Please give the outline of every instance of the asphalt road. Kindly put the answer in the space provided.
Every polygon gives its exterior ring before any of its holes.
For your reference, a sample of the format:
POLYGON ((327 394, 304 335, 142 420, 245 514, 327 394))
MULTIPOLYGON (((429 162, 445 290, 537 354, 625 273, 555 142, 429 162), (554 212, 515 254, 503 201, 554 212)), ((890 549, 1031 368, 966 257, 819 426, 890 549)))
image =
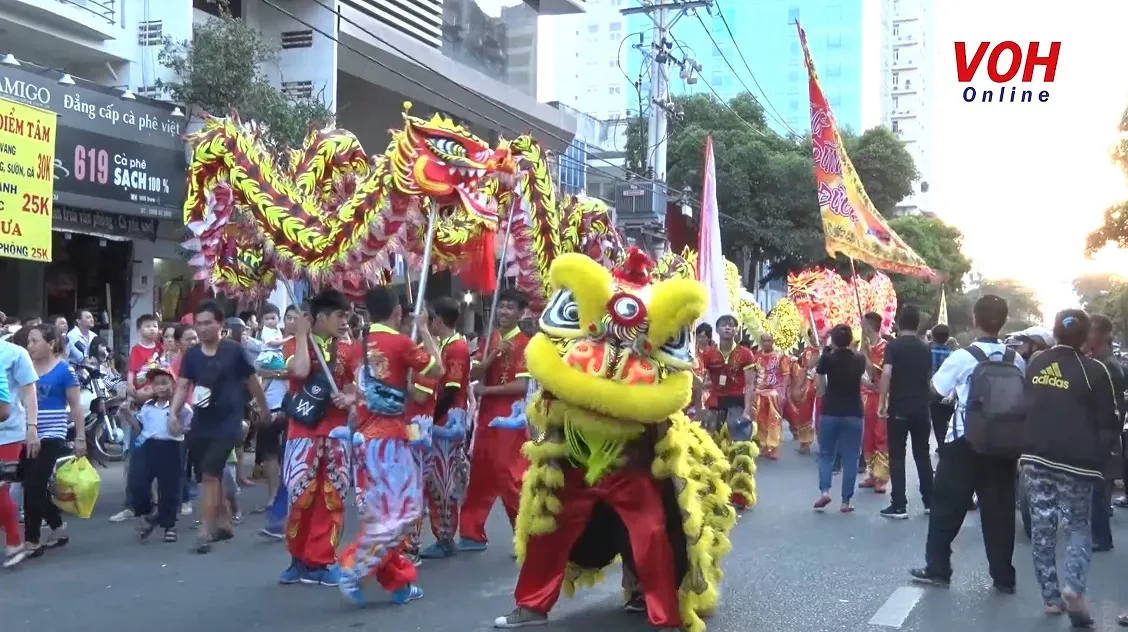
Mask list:
MULTIPOLYGON (((255 534, 263 518, 251 515, 234 541, 216 547, 210 556, 190 554, 191 531, 183 527, 181 543, 136 543, 131 524, 110 524, 107 519, 124 497, 120 470, 104 472, 103 494, 93 519, 71 522, 71 545, 0 575, 0 632, 176 632, 264 630, 279 632, 346 630, 402 632, 486 632, 495 617, 510 611, 516 568, 510 556, 510 532, 500 507, 495 507, 488 530, 493 543, 488 552, 426 563, 420 571, 426 598, 403 607, 389 604, 374 585, 368 589, 371 606, 361 611, 343 603, 336 588, 276 585, 275 580, 288 561, 283 545, 260 541, 255 534)), ((917 498, 910 494, 911 520, 889 521, 876 515, 888 498, 860 491, 855 514, 813 513, 816 481, 814 460, 784 448, 781 462, 762 462, 759 473, 760 503, 737 524, 729 557, 722 604, 709 625, 710 632, 882 631, 961 632, 1066 630, 1065 620, 1044 618, 1030 562, 1030 550, 1020 532, 1015 557, 1019 583, 1016 596, 1000 596, 990 590, 977 516, 971 513, 955 546, 955 578, 950 589, 913 587, 907 580, 906 569, 921 563, 927 523, 917 498)), ((560 601, 545 632, 642 632, 649 629, 642 618, 621 612, 618 574, 599 586, 560 601)), ((1128 607, 1128 582, 1124 581, 1128 550, 1128 514, 1119 513, 1113 527, 1122 549, 1094 557, 1090 594, 1100 630, 1113 630, 1120 606, 1128 607)), ((262 488, 251 488, 243 496, 248 507, 263 500, 262 488)))

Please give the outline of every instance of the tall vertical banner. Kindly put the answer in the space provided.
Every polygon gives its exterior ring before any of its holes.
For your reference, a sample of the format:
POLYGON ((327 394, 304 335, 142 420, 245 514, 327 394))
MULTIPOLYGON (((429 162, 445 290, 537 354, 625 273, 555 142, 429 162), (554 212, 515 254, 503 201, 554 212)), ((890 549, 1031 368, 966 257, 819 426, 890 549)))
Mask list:
POLYGON ((51 235, 54 181, 54 156, 56 133, 56 113, 4 99, 0 99, 0 257, 16 258, 44 262, 52 261, 51 235))
POLYGON ((698 280, 704 285, 709 294, 709 302, 704 318, 705 322, 712 324, 721 316, 732 314, 724 273, 725 269, 719 223, 719 212, 716 193, 716 172, 712 136, 706 138, 705 148, 704 181, 702 189, 701 217, 699 225, 697 271, 698 280))
POLYGON ((921 257, 914 252, 890 227, 871 202, 846 152, 842 138, 820 84, 802 27, 796 23, 808 70, 811 113, 811 136, 819 206, 828 255, 832 257, 841 254, 881 270, 919 277, 932 278, 935 274, 921 257))

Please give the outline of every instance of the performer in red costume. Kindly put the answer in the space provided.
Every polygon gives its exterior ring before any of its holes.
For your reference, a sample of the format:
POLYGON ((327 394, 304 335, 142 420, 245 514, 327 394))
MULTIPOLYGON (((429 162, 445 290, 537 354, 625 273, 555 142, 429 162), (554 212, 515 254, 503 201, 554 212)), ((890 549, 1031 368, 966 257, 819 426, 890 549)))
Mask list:
POLYGON ((456 299, 445 298, 434 302, 431 328, 439 339, 444 371, 435 412, 432 445, 424 460, 424 488, 432 534, 436 541, 420 553, 423 558, 443 558, 455 553, 457 549, 454 538, 458 531, 460 507, 465 496, 469 467, 465 449, 470 361, 470 351, 465 339, 456 330, 462 308, 456 299))
MULTIPOLYGON (((359 365, 359 354, 356 347, 340 339, 347 329, 349 301, 337 290, 325 290, 311 299, 312 334, 331 369, 339 393, 325 409, 322 419, 291 419, 288 423, 282 480, 288 492, 290 507, 285 529, 287 548, 292 557, 291 564, 278 579, 281 584, 308 583, 335 586, 339 583, 336 550, 341 535, 344 516, 344 501, 349 487, 348 443, 329 437, 333 429, 347 424, 348 410, 355 400, 354 376, 359 365)), ((283 344, 282 352, 287 364, 290 398, 297 397, 308 385, 328 385, 309 339, 311 323, 303 317, 295 321, 294 336, 283 344)))
MULTIPOLYGON (((410 396, 405 409, 405 419, 408 424, 414 424, 423 432, 428 434, 433 426, 436 401, 436 393, 440 378, 423 375, 412 375, 410 396)), ((408 529, 404 544, 404 556, 416 566, 420 564, 420 544, 424 519, 422 512, 408 529)), ((413 446, 412 453, 420 480, 425 480, 425 463, 431 446, 424 444, 413 446)), ((405 335, 411 334, 409 326, 405 335)))
POLYGON ((790 382, 792 361, 790 356, 774 348, 774 338, 769 332, 760 335, 760 351, 755 355, 758 369, 758 379, 755 385, 755 393, 756 421, 758 430, 756 440, 762 448, 765 457, 775 461, 778 457, 778 449, 782 442, 783 415, 790 382))
POLYGON ((815 381, 815 368, 820 354, 818 348, 812 344, 804 348, 796 361, 792 363, 790 390, 785 416, 789 423, 792 433, 799 442, 799 453, 809 454, 814 440, 815 402, 817 398, 817 391, 815 381))
POLYGON ((488 355, 484 358, 478 353, 470 374, 471 379, 478 380, 474 387, 479 403, 479 412, 473 439, 468 486, 460 517, 460 540, 457 548, 462 551, 484 551, 487 546, 485 524, 495 500, 501 499, 511 524, 516 523, 521 485, 527 463, 520 449, 529 436, 525 424, 525 404, 528 387, 528 374, 525 368, 525 348, 530 338, 520 330, 517 323, 527 307, 527 298, 515 289, 503 289, 497 303, 496 330, 489 341, 488 355))
POLYGON ((878 313, 870 312, 863 317, 863 333, 866 345, 862 348, 867 360, 866 380, 862 387, 864 420, 863 433, 863 455, 866 465, 867 477, 858 487, 873 489, 875 493, 885 493, 889 475, 889 465, 886 420, 878 414, 880 397, 877 386, 884 367, 884 354, 887 343, 880 334, 882 318, 878 313))

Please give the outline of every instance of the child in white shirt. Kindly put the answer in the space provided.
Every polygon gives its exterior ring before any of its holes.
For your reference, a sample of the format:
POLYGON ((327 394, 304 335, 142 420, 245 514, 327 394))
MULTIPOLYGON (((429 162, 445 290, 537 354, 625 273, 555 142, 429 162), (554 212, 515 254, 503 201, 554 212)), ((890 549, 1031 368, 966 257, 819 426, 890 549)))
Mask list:
POLYGON ((170 370, 162 365, 150 369, 146 375, 146 384, 152 388, 153 397, 142 405, 132 419, 133 431, 138 434, 140 443, 133 467, 137 472, 130 477, 135 515, 144 517, 137 529, 140 540, 146 540, 158 526, 164 529, 164 542, 177 542, 176 523, 180 510, 182 478, 185 474, 182 446, 185 431, 191 417, 190 407, 183 408, 179 419, 170 418, 170 402, 175 380, 170 370), (158 490, 157 515, 151 516, 152 506, 150 489, 155 478, 158 490))

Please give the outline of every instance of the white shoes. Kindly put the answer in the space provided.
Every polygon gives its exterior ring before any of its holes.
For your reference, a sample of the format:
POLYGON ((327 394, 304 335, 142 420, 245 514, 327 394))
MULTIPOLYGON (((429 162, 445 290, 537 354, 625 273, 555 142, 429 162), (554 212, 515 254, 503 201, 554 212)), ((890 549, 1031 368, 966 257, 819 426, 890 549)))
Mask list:
POLYGON ((109 518, 110 522, 117 523, 124 522, 134 518, 135 514, 133 510, 128 508, 120 511, 109 518))

